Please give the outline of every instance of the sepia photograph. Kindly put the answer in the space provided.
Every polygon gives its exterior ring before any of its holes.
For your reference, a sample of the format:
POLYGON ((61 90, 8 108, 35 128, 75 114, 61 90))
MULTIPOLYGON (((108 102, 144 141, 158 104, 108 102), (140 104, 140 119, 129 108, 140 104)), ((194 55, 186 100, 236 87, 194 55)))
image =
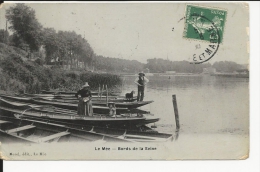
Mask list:
POLYGON ((245 3, 108 3, 2 3, 0 10, 0 154, 2 160, 209 160, 243 160, 249 158, 249 77, 250 73, 249 56, 249 5, 245 3))

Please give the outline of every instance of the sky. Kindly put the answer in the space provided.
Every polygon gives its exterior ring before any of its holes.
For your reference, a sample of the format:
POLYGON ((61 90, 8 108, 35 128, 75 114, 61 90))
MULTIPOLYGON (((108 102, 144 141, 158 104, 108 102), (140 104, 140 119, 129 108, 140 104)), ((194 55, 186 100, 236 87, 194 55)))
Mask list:
MULTIPOLYGON (((66 3, 60 4, 52 3, 50 4, 32 3, 25 4, 35 9, 37 20, 45 27, 50 27, 56 30, 70 31, 74 30, 77 34, 81 34, 90 44, 96 54, 105 56, 139 61, 145 63, 151 58, 159 58, 168 59, 174 61, 190 60, 195 50, 196 44, 205 44, 194 40, 188 40, 183 38, 184 24, 184 20, 180 20, 185 16, 185 8, 187 4, 183 3, 84 3, 70 4, 66 3)), ((211 7, 215 7, 227 10, 227 19, 225 25, 223 41, 214 57, 208 62, 213 63, 216 61, 234 61, 241 64, 247 64, 249 60, 248 45, 249 38, 247 34, 247 27, 249 27, 249 15, 248 10, 244 4, 219 3, 215 4, 207 3, 209 4, 196 4, 211 7)), ((5 28, 5 10, 9 8, 11 4, 6 4, 0 10, 0 29, 5 28)))

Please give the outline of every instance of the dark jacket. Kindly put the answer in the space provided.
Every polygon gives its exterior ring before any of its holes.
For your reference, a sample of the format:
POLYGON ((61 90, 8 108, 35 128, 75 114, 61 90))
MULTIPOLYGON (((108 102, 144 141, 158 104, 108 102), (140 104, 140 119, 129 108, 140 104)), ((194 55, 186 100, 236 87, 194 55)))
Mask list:
POLYGON ((142 86, 144 86, 144 79, 141 77, 139 77, 138 83, 142 86))
POLYGON ((88 90, 82 89, 78 91, 75 95, 75 97, 78 97, 79 94, 82 98, 87 97, 92 97, 91 92, 90 90, 88 90))

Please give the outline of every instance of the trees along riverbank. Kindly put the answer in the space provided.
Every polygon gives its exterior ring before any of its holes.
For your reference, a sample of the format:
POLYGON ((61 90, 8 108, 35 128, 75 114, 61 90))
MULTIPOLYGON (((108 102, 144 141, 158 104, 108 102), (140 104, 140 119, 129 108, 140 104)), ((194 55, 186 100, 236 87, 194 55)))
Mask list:
POLYGON ((33 61, 27 60, 23 60, 27 58, 25 58, 18 54, 12 53, 5 58, 0 61, 0 90, 5 91, 21 92, 32 93, 38 93, 42 90, 47 90, 56 89, 62 91, 75 91, 81 88, 84 82, 88 82, 92 90, 98 89, 99 85, 108 85, 108 88, 112 90, 116 90, 117 86, 120 86, 122 81, 118 75, 103 73, 102 74, 89 72, 83 70, 81 71, 68 71, 63 69, 56 66, 50 67, 46 67, 41 64, 39 60, 33 61))

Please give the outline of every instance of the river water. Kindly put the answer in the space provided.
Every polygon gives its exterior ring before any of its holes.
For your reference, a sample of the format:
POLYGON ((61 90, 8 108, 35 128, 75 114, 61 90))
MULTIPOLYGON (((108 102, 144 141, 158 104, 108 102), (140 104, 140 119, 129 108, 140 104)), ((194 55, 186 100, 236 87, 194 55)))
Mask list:
MULTIPOLYGON (((180 123, 180 130, 178 140, 175 142, 190 142, 195 144, 190 145, 184 144, 190 147, 197 145, 194 143, 198 142, 198 144, 212 142, 208 145, 206 144, 203 146, 209 146, 210 150, 213 144, 219 143, 220 149, 223 145, 222 150, 232 151, 243 150, 238 156, 240 158, 248 151, 249 139, 249 78, 233 78, 204 75, 198 75, 196 76, 167 76, 151 76, 147 77, 150 81, 145 89, 145 96, 144 100, 155 100, 152 104, 144 106, 141 109, 150 111, 155 117, 159 117, 161 120, 156 125, 159 132, 173 133, 176 127, 172 100, 172 95, 176 94, 180 123)), ((133 90, 134 90, 137 95, 137 87, 134 83, 135 76, 123 76, 122 95, 133 90)), ((224 158, 233 158, 228 156, 224 158)), ((218 157, 217 154, 214 158, 218 157)))

